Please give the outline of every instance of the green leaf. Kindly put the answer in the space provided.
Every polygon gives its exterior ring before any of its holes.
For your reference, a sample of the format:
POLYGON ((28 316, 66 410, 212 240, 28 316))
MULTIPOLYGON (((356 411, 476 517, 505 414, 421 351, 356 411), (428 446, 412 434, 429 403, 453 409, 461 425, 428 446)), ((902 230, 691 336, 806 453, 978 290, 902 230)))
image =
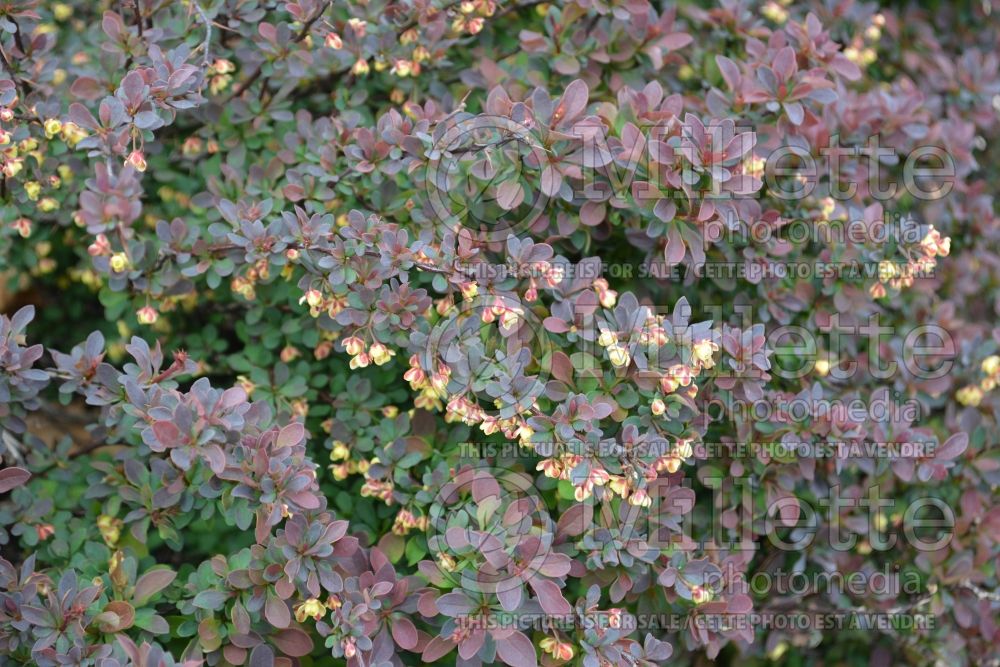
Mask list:
POLYGON ((199 592, 191 602, 197 608, 215 611, 222 608, 229 596, 222 591, 216 590, 207 590, 199 592))
POLYGON ((427 554, 427 546, 425 537, 422 535, 412 535, 407 541, 405 551, 408 566, 413 566, 421 560, 425 558, 427 554))

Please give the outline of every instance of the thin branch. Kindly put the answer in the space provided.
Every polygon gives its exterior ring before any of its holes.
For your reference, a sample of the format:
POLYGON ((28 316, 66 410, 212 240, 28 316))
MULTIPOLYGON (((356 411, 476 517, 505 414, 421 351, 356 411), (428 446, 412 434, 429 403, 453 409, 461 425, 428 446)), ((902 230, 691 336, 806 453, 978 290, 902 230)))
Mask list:
MULTIPOLYGON (((401 37, 405 32, 419 25, 419 14, 418 17, 401 26, 397 31, 397 38, 401 37)), ((461 4, 461 0, 455 0, 439 8, 435 8, 434 16, 435 15, 440 12, 447 12, 451 9, 461 4)))
POLYGON ((979 599, 988 600, 992 602, 1000 602, 1000 592, 988 591, 972 583, 970 580, 966 579, 961 584, 961 586, 975 594, 979 599))
POLYGON ((133 6, 136 25, 138 29, 138 36, 142 39, 144 30, 142 13, 141 4, 141 0, 134 0, 134 4, 133 6))
POLYGON ((7 18, 15 27, 14 35, 16 46, 23 56, 28 56, 24 45, 22 34, 22 29, 15 18, 8 16, 7 18))
POLYGON ((241 95, 262 75, 262 65, 258 65, 252 72, 249 77, 236 87, 232 93, 225 99, 225 105, 241 95))
POLYGON ((19 91, 22 100, 25 96, 25 92, 23 89, 22 82, 16 74, 2 46, 0 46, 0 60, 2 60, 3 66, 9 73, 12 79, 19 91))
MULTIPOLYGON (((312 80, 302 91, 302 95, 309 95, 315 92, 330 90, 339 84, 342 78, 350 74, 350 69, 339 71, 333 71, 322 77, 312 80)), ((419 25, 419 17, 409 21, 398 28, 396 34, 397 40, 401 38, 405 32, 419 25)), ((462 0, 454 0, 439 8, 435 8, 435 13, 446 12, 460 4, 462 0)))
MULTIPOLYGON (((243 94, 254 82, 262 76, 263 63, 257 65, 249 77, 245 80, 226 98, 225 103, 229 102, 243 94)), ((332 3, 332 0, 327 0, 317 13, 305 23, 300 31, 294 39, 292 44, 296 44, 304 40, 315 23, 326 11, 332 3)))
POLYGON ((197 0, 192 0, 191 4, 193 5, 205 26, 205 35, 202 46, 203 50, 203 64, 207 66, 210 61, 210 43, 212 32, 212 22, 205 11, 197 0))
MULTIPOLYGON (((20 93, 20 97, 22 101, 26 98, 28 92, 35 88, 34 83, 17 75, 6 52, 0 44, 0 58, 15 84, 18 88, 20 93)), ((21 52, 24 58, 24 53, 23 44, 20 38, 20 29, 18 26, 15 35, 16 46, 21 52)))

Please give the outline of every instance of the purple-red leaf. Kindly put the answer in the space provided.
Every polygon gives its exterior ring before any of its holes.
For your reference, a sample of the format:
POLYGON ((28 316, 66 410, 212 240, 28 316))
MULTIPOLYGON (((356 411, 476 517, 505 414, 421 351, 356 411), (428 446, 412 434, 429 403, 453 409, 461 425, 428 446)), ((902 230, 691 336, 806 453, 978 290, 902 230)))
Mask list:
POLYGON ((28 471, 18 467, 9 467, 0 470, 0 493, 4 493, 21 486, 32 476, 28 471))

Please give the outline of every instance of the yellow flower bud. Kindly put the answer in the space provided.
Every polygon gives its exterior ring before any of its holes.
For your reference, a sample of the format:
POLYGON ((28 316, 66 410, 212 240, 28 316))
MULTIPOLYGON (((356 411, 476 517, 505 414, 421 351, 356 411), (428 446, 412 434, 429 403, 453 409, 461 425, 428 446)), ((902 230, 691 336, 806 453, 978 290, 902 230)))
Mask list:
MULTIPOLYGON (((123 522, 109 515, 101 515, 98 517, 96 522, 98 529, 107 545, 112 547, 116 544, 120 537, 120 532, 123 522)), ((112 557, 110 570, 113 581, 121 565, 123 558, 122 552, 118 552, 112 557)))
POLYGON ((574 650, 571 644, 567 642, 563 642, 551 637, 545 637, 539 644, 540 648, 546 653, 550 655, 556 660, 563 662, 570 660, 574 655, 574 650))
POLYGON ((982 371, 988 375, 995 375, 1000 369, 1000 356, 996 355, 992 355, 983 360, 981 367, 982 371))
POLYGON ((139 310, 137 313, 137 318, 140 323, 146 325, 153 325, 158 319, 158 312, 151 306, 147 305, 139 310))
POLYGON ((366 33, 367 29, 367 24, 364 20, 357 18, 352 18, 347 21, 348 24, 356 34, 359 37, 364 37, 366 33))
POLYGON ((296 607, 295 612, 296 622, 303 623, 309 616, 315 620, 320 620, 325 615, 327 608, 322 602, 315 598, 310 598, 296 607))
POLYGON ((24 183, 24 188, 29 200, 36 201, 41 193, 41 184, 36 181, 28 181, 24 183))
POLYGON ((317 308, 322 304, 323 300, 322 293, 316 289, 309 289, 300 300, 299 303, 305 302, 312 308, 317 308))
POLYGON ((333 32, 329 32, 326 37, 324 41, 325 46, 332 49, 337 50, 343 48, 343 42, 341 37, 337 33, 333 32))
POLYGON ((437 554, 437 561, 440 568, 446 572, 453 572, 457 566, 455 559, 448 554, 442 552, 437 554))
POLYGON ((363 76, 368 74, 370 70, 368 63, 364 58, 359 58, 354 64, 351 69, 352 73, 357 76, 363 76))
POLYGON ((147 165, 143 152, 140 150, 133 150, 126 160, 126 164, 131 164, 138 172, 145 172, 147 165))
POLYGON ((711 601, 713 597, 712 593, 709 589, 699 586, 693 586, 691 590, 692 600, 697 604, 703 604, 711 601))
POLYGON ((23 168, 23 164, 21 160, 10 160, 3 166, 3 174, 9 178, 15 177, 23 168))
POLYGON ((970 385, 961 389, 956 392, 956 399, 963 405, 973 407, 979 406, 983 397, 983 392, 979 387, 970 385))
POLYGON ((373 362, 379 366, 383 365, 389 361, 397 353, 379 342, 375 342, 368 351, 373 362))
POLYGON ((599 345, 603 347, 609 347, 617 344, 618 340, 616 334, 609 330, 603 330, 598 339, 599 345))
POLYGON ((71 147, 75 147, 77 144, 88 136, 87 132, 72 122, 67 122, 62 125, 61 133, 64 141, 71 147))
POLYGON ((699 340, 694 344, 692 349, 694 357, 704 368, 712 368, 714 365, 714 352, 718 350, 719 346, 714 342, 707 340, 699 340))
POLYGON ((235 65, 227 59, 219 58, 214 61, 213 68, 218 74, 229 74, 235 71, 235 65))
POLYGON ((343 340, 342 344, 348 355, 355 356, 362 354, 366 348, 363 340, 356 336, 352 336, 343 340))
POLYGON ((350 454, 350 450, 344 442, 335 439, 330 457, 331 461, 339 461, 347 459, 350 454))
POLYGON ((769 2, 761 8, 761 14, 775 23, 782 24, 786 22, 788 18, 788 13, 785 9, 775 2, 769 2))
POLYGON ((73 9, 70 5, 63 3, 55 3, 52 7, 53 17, 58 21, 65 21, 71 17, 73 13, 73 9))
POLYGON ((631 360, 629 352, 623 347, 616 344, 607 348, 610 360, 615 367, 620 368, 626 367, 630 364, 631 360))
POLYGON ((628 497, 628 503, 633 506, 638 507, 650 507, 652 503, 652 499, 645 489, 638 489, 628 497))
POLYGON ((59 207, 59 202, 51 197, 45 197, 39 201, 38 206, 39 210, 43 212, 51 212, 57 210, 59 207))
POLYGON ((474 299, 478 294, 478 285, 475 281, 462 284, 461 289, 462 294, 465 299, 468 300, 474 299))
POLYGON ((130 266, 130 262, 127 256, 124 252, 119 252, 114 254, 113 254, 110 260, 110 265, 113 271, 119 273, 126 271, 130 266))
POLYGON ((50 118, 44 122, 44 130, 47 139, 52 139, 62 131, 62 124, 60 120, 54 118, 50 118))
POLYGON ((392 68, 391 72, 400 77, 406 77, 411 75, 414 71, 413 65, 410 61, 404 60, 396 60, 392 68))

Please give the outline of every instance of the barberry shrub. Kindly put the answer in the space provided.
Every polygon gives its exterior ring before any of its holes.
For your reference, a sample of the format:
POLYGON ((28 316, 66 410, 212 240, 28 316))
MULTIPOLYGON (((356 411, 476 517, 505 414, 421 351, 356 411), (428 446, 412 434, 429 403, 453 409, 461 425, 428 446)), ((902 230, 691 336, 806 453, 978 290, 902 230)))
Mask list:
POLYGON ((1000 223, 993 207, 1000 119, 1000 2, 706 1, 309 0, 5 0, 0 7, 0 498, 0 663, 42 665, 508 665, 997 665, 1000 636, 1000 428, 1000 223))

